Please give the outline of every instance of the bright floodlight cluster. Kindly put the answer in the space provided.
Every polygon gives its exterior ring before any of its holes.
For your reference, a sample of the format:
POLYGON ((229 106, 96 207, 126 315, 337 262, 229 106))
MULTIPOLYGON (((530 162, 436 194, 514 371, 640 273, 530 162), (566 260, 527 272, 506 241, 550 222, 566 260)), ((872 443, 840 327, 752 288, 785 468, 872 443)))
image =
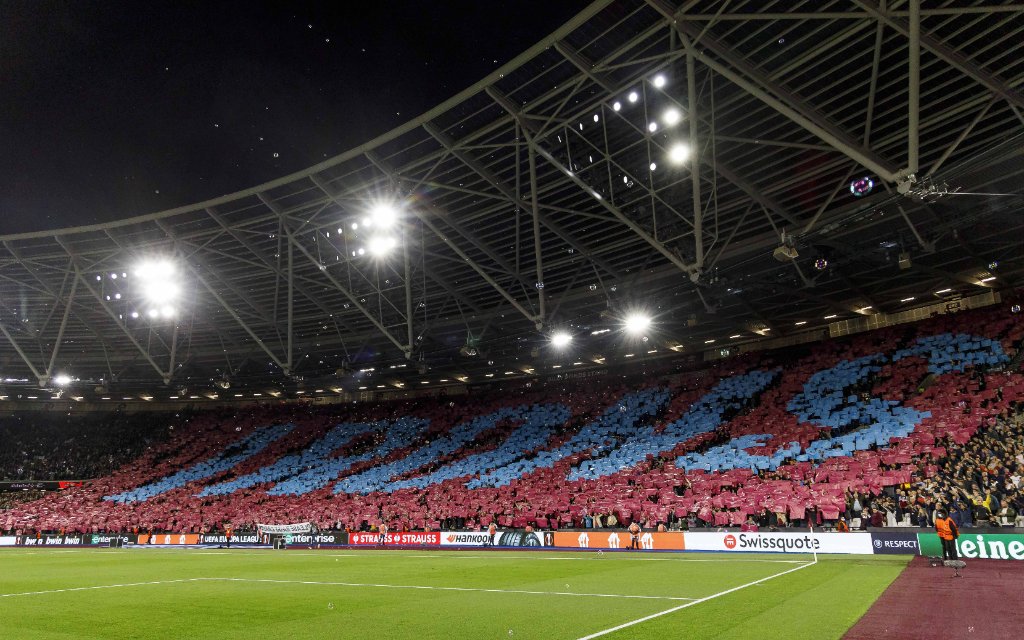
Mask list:
POLYGON ((368 254, 378 258, 383 258, 398 246, 398 239, 390 233, 398 223, 400 216, 400 209, 396 204, 390 201, 380 201, 371 206, 366 216, 362 218, 361 222, 352 222, 351 227, 352 231, 357 231, 361 228, 367 232, 368 238, 364 247, 360 247, 352 252, 353 257, 368 254))
POLYGON ((572 335, 564 331, 557 331, 551 337, 551 344, 556 348, 561 349, 567 347, 572 341, 572 335))
MULTIPOLYGON (((177 306, 182 292, 176 266, 170 259, 157 259, 143 262, 134 270, 136 292, 141 298, 146 308, 145 315, 152 319, 171 319, 177 314, 177 306)), ((139 312, 135 311, 131 314, 133 318, 138 317, 139 312)))
MULTIPOLYGON (((677 141, 668 148, 667 158, 672 165, 681 165, 690 159, 690 150, 688 145, 677 141)), ((678 107, 670 104, 661 114, 660 118, 661 124, 667 129, 673 128, 683 120, 684 114, 678 107)), ((650 79, 651 85, 657 89, 663 89, 669 84, 665 74, 657 74, 650 79)), ((625 95, 627 102, 635 104, 640 100, 641 94, 634 89, 625 95)), ((649 133, 657 133, 660 127, 657 121, 652 120, 648 122, 646 126, 649 133)), ((623 103, 617 100, 612 103, 612 110, 619 113, 623 108, 623 103)), ((653 162, 649 166, 652 172, 656 170, 657 164, 653 162)), ((643 97, 648 100, 646 92, 643 97)))
POLYGON ((627 332, 634 335, 639 335, 645 332, 649 327, 651 323, 651 318, 645 314, 637 312, 629 314, 625 319, 624 323, 624 327, 627 332))

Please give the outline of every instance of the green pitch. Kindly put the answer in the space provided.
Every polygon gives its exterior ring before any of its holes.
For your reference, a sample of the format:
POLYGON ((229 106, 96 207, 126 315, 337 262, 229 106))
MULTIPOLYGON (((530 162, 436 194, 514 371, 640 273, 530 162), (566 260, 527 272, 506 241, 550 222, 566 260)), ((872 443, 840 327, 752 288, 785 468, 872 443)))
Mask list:
POLYGON ((516 639, 571 640, 582 638, 736 638, 777 637, 819 639, 841 637, 903 569, 909 556, 821 557, 816 565, 804 556, 756 555, 530 552, 184 550, 0 549, 0 637, 17 639, 244 638, 425 640, 516 639))

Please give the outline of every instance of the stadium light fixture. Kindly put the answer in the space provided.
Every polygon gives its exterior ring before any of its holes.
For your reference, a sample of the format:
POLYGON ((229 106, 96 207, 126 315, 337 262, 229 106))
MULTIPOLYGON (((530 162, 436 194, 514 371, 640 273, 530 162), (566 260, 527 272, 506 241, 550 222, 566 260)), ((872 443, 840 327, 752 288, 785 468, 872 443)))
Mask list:
POLYGON ((384 257, 397 246, 397 241, 394 237, 386 236, 374 236, 368 241, 367 249, 371 254, 377 257, 384 257))
POLYGON ((675 143, 669 150, 668 157, 671 162, 676 165, 681 165, 690 157, 690 149, 685 143, 675 143))
POLYGON ((667 81, 664 75, 659 74, 653 78, 653 85, 657 88, 662 88, 666 85, 667 81))
POLYGON ((399 209, 394 203, 385 201, 377 203, 370 208, 369 218, 363 222, 367 226, 372 226, 378 229, 386 229, 390 228, 396 224, 399 218, 399 209))
POLYGON ((651 323, 651 318, 645 314, 641 313, 632 313, 625 318, 624 326, 626 331, 631 334, 638 335, 647 330, 651 323))
POLYGON ((628 99, 630 103, 636 103, 639 98, 639 94, 635 91, 633 91, 628 94, 628 99))
POLYGON ((52 380, 54 384, 61 386, 65 386, 71 383, 72 379, 69 375, 65 374, 59 374, 54 376, 52 380))
POLYGON ((681 112, 676 107, 669 107, 662 115, 662 120, 666 126, 670 127, 674 126, 680 122, 682 118, 681 112))
POLYGON ((551 337, 551 344, 558 349, 562 349, 568 346, 572 342, 573 338, 571 334, 563 331, 555 332, 551 337))

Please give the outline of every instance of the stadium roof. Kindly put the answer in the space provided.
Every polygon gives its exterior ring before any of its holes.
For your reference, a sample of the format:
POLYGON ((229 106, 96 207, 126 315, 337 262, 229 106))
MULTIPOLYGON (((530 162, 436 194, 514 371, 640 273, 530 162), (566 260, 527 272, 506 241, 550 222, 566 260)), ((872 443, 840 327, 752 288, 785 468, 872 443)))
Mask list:
POLYGON ((695 350, 804 330, 853 317, 898 311, 946 296, 1016 288, 1024 266, 1023 159, 1024 5, 950 1, 941 3, 850 1, 802 3, 600 0, 503 67, 432 110, 373 140, 304 171, 212 200, 112 223, 0 237, 0 378, 51 387, 58 373, 85 382, 135 389, 204 387, 226 378, 251 385, 340 379, 349 388, 406 387, 458 376, 476 383, 564 360, 610 358, 633 348, 618 327, 625 314, 640 309, 654 316, 647 347, 695 350), (162 291, 143 291, 137 267, 151 259, 170 259, 182 296, 146 308, 162 291), (380 203, 395 203, 400 215, 393 229, 367 228, 364 221, 380 203), (558 356, 546 339, 557 328, 577 334, 570 355, 558 356))

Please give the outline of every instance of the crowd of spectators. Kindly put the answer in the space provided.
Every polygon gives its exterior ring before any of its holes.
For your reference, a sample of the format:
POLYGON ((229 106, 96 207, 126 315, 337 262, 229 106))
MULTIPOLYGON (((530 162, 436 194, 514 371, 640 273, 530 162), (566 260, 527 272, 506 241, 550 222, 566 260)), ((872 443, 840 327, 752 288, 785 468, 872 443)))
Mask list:
POLYGON ((92 415, 34 411, 0 417, 0 481, 56 480, 89 479, 108 475, 125 463, 136 458, 148 448, 165 441, 175 425, 183 420, 183 415, 142 412, 134 414, 115 412, 92 415))
POLYGON ((994 424, 979 432, 967 444, 950 446, 942 471, 935 483, 936 502, 947 509, 959 527, 986 526, 1024 526, 1024 410, 1018 407, 1017 411, 996 420, 994 424))

